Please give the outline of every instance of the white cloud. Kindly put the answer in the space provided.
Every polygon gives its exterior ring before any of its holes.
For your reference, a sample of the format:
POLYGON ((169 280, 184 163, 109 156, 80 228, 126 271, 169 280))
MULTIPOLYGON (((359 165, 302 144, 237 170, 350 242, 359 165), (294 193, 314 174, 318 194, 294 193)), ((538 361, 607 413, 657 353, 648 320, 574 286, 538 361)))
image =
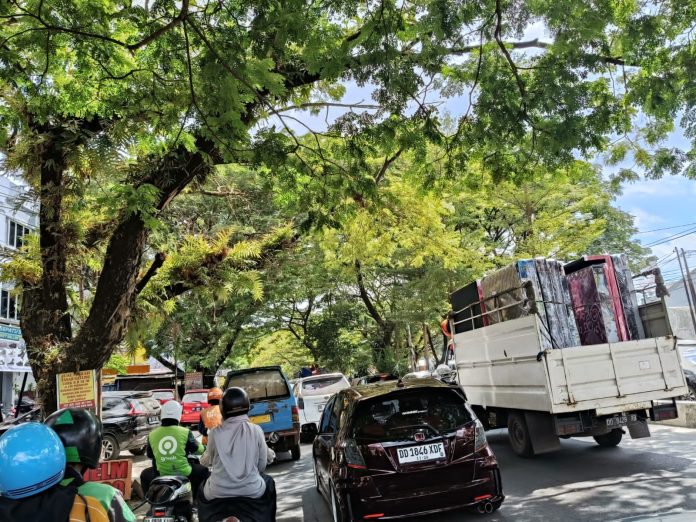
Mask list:
POLYGON ((658 228, 668 222, 665 218, 659 215, 651 213, 639 207, 634 207, 627 210, 630 214, 634 216, 634 224, 639 231, 645 231, 651 229, 658 228))
POLYGON ((688 192, 696 192, 696 182, 680 176, 666 177, 655 180, 642 180, 632 183, 628 183, 623 186, 623 198, 641 197, 650 196, 674 196, 688 192))

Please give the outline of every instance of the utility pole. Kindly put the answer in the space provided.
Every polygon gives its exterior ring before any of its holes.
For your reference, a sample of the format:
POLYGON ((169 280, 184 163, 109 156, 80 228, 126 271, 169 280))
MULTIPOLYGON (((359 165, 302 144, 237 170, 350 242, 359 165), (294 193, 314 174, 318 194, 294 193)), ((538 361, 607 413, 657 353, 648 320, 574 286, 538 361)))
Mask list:
MULTIPOLYGON (((679 250, 675 246, 675 251, 679 264, 683 282, 688 304, 694 330, 696 333, 696 314, 694 308, 694 299, 696 296, 692 297, 694 289, 693 284, 689 273, 689 277, 690 287, 687 281, 687 277, 686 277, 679 250)), ((686 258, 684 258, 684 264, 686 264, 686 258)), ((688 264, 686 271, 688 275, 688 264)), ((683 255, 683 248, 682 253, 683 255)))
MULTIPOLYGON (((688 284, 692 302, 696 309, 696 292, 690 270, 687 261, 687 257, 683 248, 681 250, 688 284)), ((696 315, 696 311, 692 308, 692 320, 696 315)), ((694 323, 694 332, 696 335, 696 320, 694 323)))

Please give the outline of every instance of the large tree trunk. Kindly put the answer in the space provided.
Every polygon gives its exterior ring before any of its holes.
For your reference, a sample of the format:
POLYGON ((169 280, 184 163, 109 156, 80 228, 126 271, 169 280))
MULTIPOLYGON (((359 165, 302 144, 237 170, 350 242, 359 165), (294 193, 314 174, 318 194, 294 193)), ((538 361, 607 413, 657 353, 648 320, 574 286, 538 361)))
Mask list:
MULTIPOLYGON (((46 143, 39 158, 41 167, 40 218, 40 234, 43 272, 40 284, 32 286, 25 284, 21 324, 44 415, 53 411, 57 408, 56 385, 56 374, 91 369, 99 370, 111 355, 114 349, 124 338, 137 294, 137 280, 150 230, 137 212, 123 216, 110 237, 89 315, 73 338, 67 300, 66 263, 68 245, 62 223, 62 203, 66 191, 63 177, 67 164, 56 160, 66 157, 59 144, 46 143)), ((158 211, 162 209, 196 177, 204 177, 210 167, 205 157, 213 145, 206 142, 201 144, 203 151, 190 153, 181 148, 157 162, 160 167, 139 182, 152 184, 159 189, 158 211)))

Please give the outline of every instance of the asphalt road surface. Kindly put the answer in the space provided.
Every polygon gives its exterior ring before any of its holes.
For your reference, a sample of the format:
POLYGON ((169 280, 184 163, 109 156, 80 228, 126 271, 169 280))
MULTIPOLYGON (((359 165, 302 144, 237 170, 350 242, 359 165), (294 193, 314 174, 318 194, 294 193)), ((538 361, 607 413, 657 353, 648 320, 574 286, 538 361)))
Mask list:
MULTIPOLYGON (((682 519, 696 521, 696 430, 651 425, 652 438, 633 440, 626 437, 618 448, 599 448, 591 438, 562 441, 562 451, 529 459, 521 459, 513 454, 507 442, 507 430, 488 431, 487 436, 500 464, 506 500, 499 511, 489 516, 458 512, 412 520, 416 521, 451 522, 485 521, 490 522, 580 522, 630 520, 656 513, 670 513, 682 511, 695 511, 682 519)), ((299 462, 283 461, 270 467, 268 471, 275 477, 278 493, 278 522, 330 522, 331 516, 325 501, 314 489, 310 445, 302 445, 303 454, 299 462)))

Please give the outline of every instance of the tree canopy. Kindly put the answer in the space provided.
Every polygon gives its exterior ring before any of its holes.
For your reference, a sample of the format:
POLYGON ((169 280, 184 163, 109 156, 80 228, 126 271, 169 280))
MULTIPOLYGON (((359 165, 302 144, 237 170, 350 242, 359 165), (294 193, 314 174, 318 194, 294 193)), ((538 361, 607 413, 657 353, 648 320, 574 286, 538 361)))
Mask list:
MULTIPOLYGON (((689 37, 695 10, 693 3, 673 0, 656 7, 617 0, 452 1, 237 1, 159 0, 144 4, 123 0, 54 1, 16 0, 0 3, 0 143, 6 168, 20 171, 40 201, 40 228, 5 276, 22 283, 22 329, 45 409, 53 408, 56 372, 102 367, 137 319, 175 308, 168 301, 220 277, 229 282, 226 293, 258 299, 262 266, 311 231, 340 264, 341 277, 353 277, 362 301, 388 341, 390 328, 374 299, 379 292, 411 291, 392 270, 418 272, 430 262, 449 270, 444 244, 417 236, 417 229, 436 238, 444 229, 428 227, 449 209, 414 198, 443 176, 460 182, 458 193, 470 191, 472 180, 483 175, 484 183, 521 183, 555 174, 567 176, 576 160, 606 151, 616 163, 630 156, 654 177, 664 172, 693 174, 693 154, 659 145, 678 117, 693 139, 695 48, 689 37), (180 221, 168 209, 190 191, 226 192, 238 212, 246 207, 233 193, 249 169, 266 181, 270 199, 283 210, 250 233, 235 227, 220 229, 204 215, 180 221), (320 132, 306 134, 305 112, 340 104, 347 84, 371 90, 372 103, 351 105, 320 132), (463 109, 452 122, 437 110, 439 98, 455 98, 463 109), (408 160, 409 177, 383 183, 403 158, 408 160), (397 236, 374 226, 382 220, 406 234, 397 236), (529 27, 542 27, 545 37, 527 37, 529 27), (223 191, 205 183, 221 175, 223 191), (169 219, 179 234, 163 232, 169 219), (370 248, 374 241, 385 244, 385 251, 370 248), (443 160, 433 161, 434 148, 443 160), (386 205, 369 203, 382 197, 386 205)), ((580 198, 573 200, 580 213, 593 213, 580 198)), ((617 179, 631 179, 635 173, 624 168, 617 179)), ((525 242, 534 252, 548 247, 525 242)), ((506 234, 528 234, 518 227, 506 234)), ((513 212, 510 200, 500 208, 513 212)))

